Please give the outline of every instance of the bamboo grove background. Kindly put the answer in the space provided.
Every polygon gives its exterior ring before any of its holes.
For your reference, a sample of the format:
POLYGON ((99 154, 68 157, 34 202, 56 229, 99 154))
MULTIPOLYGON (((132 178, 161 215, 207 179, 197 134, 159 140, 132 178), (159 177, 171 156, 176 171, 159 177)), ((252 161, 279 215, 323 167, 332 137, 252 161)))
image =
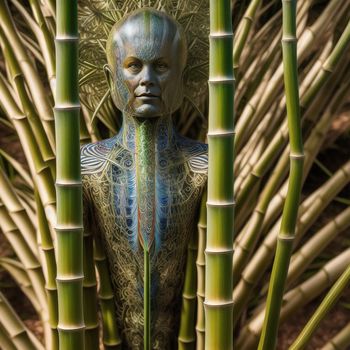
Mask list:
MULTIPOLYGON (((205 337, 214 343, 222 340, 221 348, 248 349, 271 349, 273 345, 264 343, 264 338, 275 343, 276 336, 266 335, 266 330, 276 333, 278 327, 312 303, 318 305, 307 324, 300 324, 300 334, 288 343, 291 349, 304 349, 343 293, 348 293, 350 256, 349 238, 350 222, 349 190, 350 174, 349 151, 336 146, 349 139, 349 128, 333 128, 349 114, 350 64, 350 1, 327 0, 284 1, 285 24, 282 31, 282 7, 280 1, 261 0, 237 1, 231 3, 234 35, 233 57, 226 58, 235 75, 235 139, 227 142, 224 137, 233 133, 233 119, 225 125, 226 136, 221 137, 209 126, 208 142, 216 142, 232 153, 230 142, 235 144, 234 176, 235 208, 234 243, 225 245, 226 252, 234 253, 232 271, 219 262, 219 272, 229 275, 223 290, 209 290, 205 275, 211 279, 209 286, 217 286, 222 278, 213 274, 208 251, 217 251, 220 243, 212 240, 206 247, 206 199, 203 199, 198 228, 198 245, 194 240, 189 245, 179 339, 179 349, 204 349, 205 337), (212 296, 224 301, 220 293, 227 297, 226 304, 230 311, 233 299, 233 319, 218 312, 218 320, 233 330, 226 338, 212 339, 213 330, 207 308, 218 304, 212 296), (298 191, 303 188, 299 207, 282 208, 288 195, 289 160, 296 175, 292 193, 297 197, 298 191), (325 165, 321 162, 323 150, 331 147, 332 161, 325 165), (289 60, 291 76, 284 81, 288 64, 282 64, 281 39, 283 43, 283 61, 289 60), (290 110, 299 106, 301 111, 294 110, 293 115, 300 115, 299 123, 291 122, 290 110), (289 252, 281 255, 288 261, 280 262, 281 254, 274 255, 276 247, 289 252), (268 297, 274 290, 274 283, 282 287, 277 288, 279 297, 268 297), (316 169, 321 175, 316 181, 312 174, 316 169), (265 319, 265 310, 270 310, 267 315, 276 315, 265 319), (285 267, 272 270, 272 264, 285 267), (287 209, 293 219, 286 220, 287 209), (293 28, 293 3, 296 15, 293 28), (273 284, 268 288, 271 272, 273 284), (300 86, 296 91, 296 78, 300 86)), ((77 96, 53 93, 60 86, 57 82, 55 41, 56 33, 61 51, 75 50, 76 27, 64 27, 64 19, 60 19, 54 0, 2 1, 0 5, 0 42, 1 46, 0 85, 0 224, 2 244, 0 298, 0 344, 5 349, 58 349, 58 327, 69 344, 85 344, 85 349, 119 349, 120 340, 114 317, 114 305, 106 259, 100 244, 87 233, 79 236, 81 230, 79 202, 74 207, 73 218, 56 206, 55 184, 61 197, 70 196, 69 191, 80 191, 76 168, 67 169, 62 158, 56 178, 55 148, 61 141, 77 143, 77 139, 64 132, 64 118, 71 113, 80 121, 80 143, 86 143, 113 135, 121 123, 107 102, 100 108, 93 122, 94 112, 83 104, 79 113, 77 96), (36 335, 25 325, 23 311, 13 303, 7 283, 9 274, 35 312, 42 326, 42 335, 36 335), (86 251, 76 255, 57 251, 59 239, 83 241, 86 251), (70 303, 61 302, 58 313, 58 301, 65 293, 70 296, 70 303), (54 127, 53 107, 57 118, 62 120, 61 127, 54 127), (67 263, 68 259, 76 259, 76 270, 72 271, 67 263), (57 254, 63 254, 60 264, 56 264, 57 254), (66 284, 65 277, 74 283, 66 284), (61 219, 56 225, 57 214, 61 219)), ((177 128, 183 134, 204 140, 209 123, 193 109, 183 108, 176 119, 177 128)), ((347 349, 350 343, 349 318, 346 324, 339 324, 338 332, 322 343, 323 349, 347 349)), ((211 38, 217 38, 230 27, 230 16, 224 22, 213 24, 211 38)), ((208 192, 208 203, 216 203, 218 199, 233 204, 232 194, 226 198, 212 197, 220 193, 208 192)), ((211 79, 216 82, 215 74, 230 80, 232 73, 218 71, 212 66, 211 79)), ((57 71, 69 78, 63 84, 74 85, 73 74, 57 71)), ((68 69, 73 67, 73 54, 69 54, 68 69)), ((214 109, 230 108, 219 103, 214 109)), ((228 178, 219 186, 230 186, 228 178)), ((231 188, 222 188, 223 193, 230 194, 231 188)), ((80 83, 90 77, 83 76, 80 83)))

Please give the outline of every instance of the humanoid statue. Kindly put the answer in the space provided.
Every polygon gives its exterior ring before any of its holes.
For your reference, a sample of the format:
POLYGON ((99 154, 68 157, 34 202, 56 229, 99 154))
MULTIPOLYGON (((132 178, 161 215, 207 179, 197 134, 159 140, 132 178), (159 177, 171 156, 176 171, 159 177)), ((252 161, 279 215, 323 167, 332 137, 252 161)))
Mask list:
POLYGON ((207 145, 180 136, 173 127, 172 115, 182 104, 182 82, 187 52, 185 36, 179 25, 164 13, 149 8, 131 13, 113 27, 107 42, 107 54, 108 64, 105 69, 113 102, 123 114, 123 124, 118 134, 113 138, 83 146, 81 156, 84 197, 84 209, 87 219, 85 226, 101 237, 106 251, 116 300, 118 325, 123 339, 123 349, 143 349, 144 249, 149 252, 151 279, 151 327, 152 349, 176 349, 185 261, 189 239, 196 232, 197 214, 201 195, 206 182, 207 162, 207 145))

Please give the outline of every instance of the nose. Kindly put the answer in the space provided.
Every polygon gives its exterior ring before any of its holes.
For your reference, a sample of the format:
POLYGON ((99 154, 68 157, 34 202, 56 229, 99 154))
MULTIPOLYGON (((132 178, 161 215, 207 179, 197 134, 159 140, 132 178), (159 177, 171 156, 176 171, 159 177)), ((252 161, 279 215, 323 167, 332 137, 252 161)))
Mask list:
POLYGON ((152 67, 145 65, 142 73, 143 73, 140 80, 140 85, 143 86, 149 87, 150 86, 154 86, 156 82, 156 78, 154 73, 152 67))

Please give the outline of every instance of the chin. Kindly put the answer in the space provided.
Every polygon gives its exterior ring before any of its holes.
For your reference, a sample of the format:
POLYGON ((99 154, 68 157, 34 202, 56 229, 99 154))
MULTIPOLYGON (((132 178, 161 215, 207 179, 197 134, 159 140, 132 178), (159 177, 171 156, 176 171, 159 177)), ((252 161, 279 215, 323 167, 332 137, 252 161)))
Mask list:
POLYGON ((142 105, 135 109, 134 111, 135 116, 139 118, 157 118, 163 116, 164 114, 159 108, 151 105, 142 105))

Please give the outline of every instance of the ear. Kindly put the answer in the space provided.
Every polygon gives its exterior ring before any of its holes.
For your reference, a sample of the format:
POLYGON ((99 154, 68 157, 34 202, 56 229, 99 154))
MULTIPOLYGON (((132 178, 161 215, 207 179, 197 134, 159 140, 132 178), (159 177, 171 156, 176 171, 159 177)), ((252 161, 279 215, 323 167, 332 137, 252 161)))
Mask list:
POLYGON ((109 90, 112 91, 114 84, 114 78, 113 73, 111 67, 107 64, 106 63, 103 67, 104 73, 106 77, 107 83, 109 87, 109 90))

